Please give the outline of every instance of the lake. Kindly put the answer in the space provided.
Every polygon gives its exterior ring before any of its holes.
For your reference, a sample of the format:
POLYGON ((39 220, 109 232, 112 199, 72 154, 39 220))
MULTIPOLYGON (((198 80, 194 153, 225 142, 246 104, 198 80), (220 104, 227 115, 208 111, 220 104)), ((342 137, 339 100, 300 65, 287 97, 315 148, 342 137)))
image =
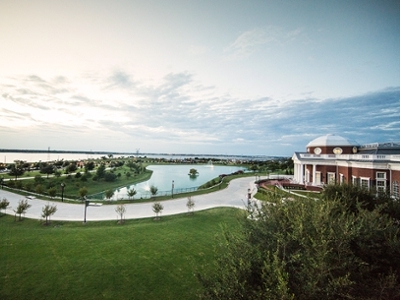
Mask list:
MULTIPOLYGON (((151 178, 147 181, 120 188, 116 190, 113 198, 114 200, 123 198, 128 199, 127 190, 134 188, 137 192, 134 199, 147 198, 151 197, 150 188, 152 185, 158 188, 158 192, 157 195, 171 195, 172 190, 176 193, 181 192, 188 189, 193 190, 216 177, 222 174, 230 174, 239 170, 245 170, 245 167, 231 166, 225 166, 206 164, 208 165, 151 165, 146 168, 153 171, 151 178), (191 168, 195 168, 198 172, 198 176, 192 177, 188 175, 191 168)), ((101 199, 105 198, 103 193, 101 194, 93 195, 89 198, 96 198, 101 199)))

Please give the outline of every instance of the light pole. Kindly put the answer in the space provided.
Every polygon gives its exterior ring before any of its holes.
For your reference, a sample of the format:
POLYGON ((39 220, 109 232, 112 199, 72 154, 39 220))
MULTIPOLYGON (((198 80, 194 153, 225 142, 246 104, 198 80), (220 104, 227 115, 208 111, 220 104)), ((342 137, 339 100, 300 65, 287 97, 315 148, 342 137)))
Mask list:
POLYGON ((86 219, 87 209, 88 204, 89 206, 89 201, 86 197, 85 195, 84 200, 84 219, 83 223, 86 224, 86 219))
POLYGON ((61 183, 61 191, 62 203, 63 201, 64 193, 64 189, 66 185, 64 184, 66 183, 61 183))
POLYGON ((174 184, 174 180, 172 180, 172 186, 171 193, 173 199, 174 184))

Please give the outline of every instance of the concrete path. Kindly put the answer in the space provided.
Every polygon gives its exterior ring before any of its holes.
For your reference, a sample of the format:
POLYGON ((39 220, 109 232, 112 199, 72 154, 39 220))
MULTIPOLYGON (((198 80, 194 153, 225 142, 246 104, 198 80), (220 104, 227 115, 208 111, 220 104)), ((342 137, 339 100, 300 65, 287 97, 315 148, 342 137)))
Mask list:
MULTIPOLYGON (((253 194, 257 191, 254 182, 254 177, 239 178, 241 179, 232 180, 227 188, 217 192, 201 195, 191 197, 195 202, 194 210, 197 211, 218 207, 234 207, 244 209, 247 202, 247 192, 249 187, 253 194)), ((50 218, 53 220, 78 221, 83 221, 84 217, 84 204, 74 204, 35 199, 27 201, 31 206, 27 211, 25 218, 41 219, 42 208, 47 204, 57 205, 57 212, 50 218)), ((118 216, 115 211, 116 205, 105 205, 101 206, 87 206, 86 221, 113 220, 117 220, 118 216)), ((136 219, 154 217, 155 215, 152 209, 153 202, 125 204, 126 208, 125 219, 136 219)), ((161 215, 171 215, 185 213, 188 211, 186 204, 187 202, 187 197, 161 202, 164 207, 161 215)), ((11 215, 15 214, 13 210, 17 208, 19 200, 26 199, 24 196, 18 195, 4 190, 0 190, 0 200, 6 198, 10 203, 6 213, 11 215)))

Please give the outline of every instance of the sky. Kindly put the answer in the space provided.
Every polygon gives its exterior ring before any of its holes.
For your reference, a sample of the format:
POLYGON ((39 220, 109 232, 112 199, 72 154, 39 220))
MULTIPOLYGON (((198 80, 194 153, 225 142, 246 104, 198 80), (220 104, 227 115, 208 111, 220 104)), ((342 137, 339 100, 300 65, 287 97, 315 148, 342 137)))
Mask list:
POLYGON ((336 134, 361 144, 377 142, 400 142, 400 0, 345 0, 326 1, 314 0, 247 1, 231 0, 67 0, 0 0, 0 149, 84 150, 124 152, 291 156, 295 151, 305 151, 307 143, 321 135, 336 134))

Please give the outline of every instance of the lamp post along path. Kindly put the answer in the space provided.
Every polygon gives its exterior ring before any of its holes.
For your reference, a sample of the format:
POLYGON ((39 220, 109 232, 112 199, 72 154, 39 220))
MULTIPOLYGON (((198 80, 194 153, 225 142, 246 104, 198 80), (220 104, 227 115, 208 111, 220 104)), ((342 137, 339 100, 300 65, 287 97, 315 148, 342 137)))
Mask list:
POLYGON ((66 185, 64 184, 66 183, 61 183, 61 199, 63 203, 64 192, 64 189, 66 185))

